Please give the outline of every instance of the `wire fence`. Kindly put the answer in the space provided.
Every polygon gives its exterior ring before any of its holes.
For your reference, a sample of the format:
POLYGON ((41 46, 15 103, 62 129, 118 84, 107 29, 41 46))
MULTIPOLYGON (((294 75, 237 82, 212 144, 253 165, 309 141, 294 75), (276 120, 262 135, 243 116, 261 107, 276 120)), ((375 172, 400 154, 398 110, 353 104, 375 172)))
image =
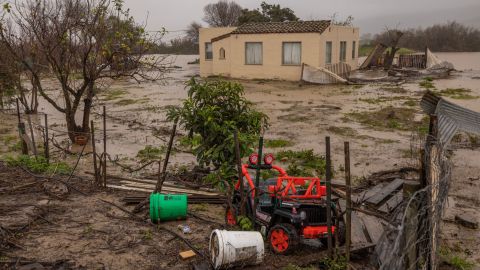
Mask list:
MULTIPOLYGON (((106 124, 107 119, 114 122, 129 126, 133 123, 142 130, 151 131, 141 136, 145 136, 145 147, 152 144, 147 144, 147 138, 151 135, 163 142, 168 141, 163 137, 172 132, 167 127, 161 130, 157 127, 144 124, 136 120, 128 120, 108 114, 105 109, 101 113, 93 111, 92 115, 96 117, 101 117, 103 121, 103 126, 99 129, 94 127, 92 120, 89 132, 75 131, 70 131, 48 123, 48 115, 42 112, 34 114, 27 114, 22 111, 21 104, 19 104, 19 108, 10 106, 0 110, 0 113, 16 116, 19 123, 23 124, 23 132, 20 127, 19 141, 26 146, 21 149, 23 154, 34 156, 41 156, 46 158, 48 163, 57 164, 66 164, 70 167, 76 166, 79 161, 88 172, 92 172, 98 185, 107 186, 107 164, 110 172, 125 172, 133 175, 138 173, 157 172, 157 165, 161 157, 153 157, 149 159, 138 161, 129 157, 127 162, 123 162, 120 158, 107 152, 107 143, 114 138, 107 135, 106 124), (80 137, 80 142, 72 141, 72 137, 76 139, 80 137)), ((186 152, 175 148, 175 152, 186 152)), ((19 151, 17 144, 15 151, 19 151)))
POLYGON ((395 269, 437 269, 438 244, 440 231, 440 226, 445 208, 451 181, 451 171, 452 165, 445 155, 446 147, 436 142, 426 141, 424 150, 420 150, 421 154, 420 162, 423 168, 420 182, 404 183, 404 198, 408 198, 397 209, 390 222, 390 226, 386 229, 375 250, 375 263, 380 270, 395 269))

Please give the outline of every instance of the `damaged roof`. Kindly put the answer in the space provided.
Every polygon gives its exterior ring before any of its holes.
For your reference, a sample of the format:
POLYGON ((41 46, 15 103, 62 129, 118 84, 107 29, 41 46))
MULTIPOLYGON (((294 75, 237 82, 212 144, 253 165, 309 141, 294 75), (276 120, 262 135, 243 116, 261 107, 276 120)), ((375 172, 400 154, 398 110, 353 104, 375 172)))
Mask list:
POLYGON ((322 33, 330 26, 331 22, 330 20, 318 20, 314 21, 304 21, 282 22, 263 22, 247 23, 240 26, 230 33, 219 36, 212 39, 212 43, 213 42, 226 38, 233 34, 256 34, 279 33, 322 33))

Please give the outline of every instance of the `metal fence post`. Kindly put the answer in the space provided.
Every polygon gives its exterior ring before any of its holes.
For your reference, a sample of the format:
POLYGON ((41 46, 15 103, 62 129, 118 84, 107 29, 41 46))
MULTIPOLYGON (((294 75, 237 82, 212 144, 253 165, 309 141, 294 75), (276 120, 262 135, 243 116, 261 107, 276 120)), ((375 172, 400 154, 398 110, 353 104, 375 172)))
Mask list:
POLYGON ((326 182, 327 200, 326 204, 327 210, 327 228, 328 236, 327 240, 328 252, 329 257, 332 257, 332 250, 333 246, 332 241, 332 225, 331 192, 331 157, 330 142, 330 138, 328 135, 326 138, 326 182))

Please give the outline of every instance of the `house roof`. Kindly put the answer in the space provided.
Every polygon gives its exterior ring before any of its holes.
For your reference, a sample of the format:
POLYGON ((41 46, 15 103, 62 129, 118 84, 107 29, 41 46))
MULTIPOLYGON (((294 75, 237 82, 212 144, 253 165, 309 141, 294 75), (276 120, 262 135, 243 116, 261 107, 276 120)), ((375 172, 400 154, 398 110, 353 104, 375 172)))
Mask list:
POLYGON ((226 38, 233 34, 255 34, 278 33, 322 33, 330 26, 331 22, 330 20, 319 20, 315 21, 304 21, 282 22, 260 22, 250 23, 244 24, 238 27, 233 31, 229 33, 213 38, 212 41, 213 42, 226 38))
POLYGON ((282 22, 270 22, 250 23, 244 24, 240 26, 230 34, 251 34, 274 33, 323 33, 330 25, 330 20, 320 20, 318 21, 304 21, 282 22))

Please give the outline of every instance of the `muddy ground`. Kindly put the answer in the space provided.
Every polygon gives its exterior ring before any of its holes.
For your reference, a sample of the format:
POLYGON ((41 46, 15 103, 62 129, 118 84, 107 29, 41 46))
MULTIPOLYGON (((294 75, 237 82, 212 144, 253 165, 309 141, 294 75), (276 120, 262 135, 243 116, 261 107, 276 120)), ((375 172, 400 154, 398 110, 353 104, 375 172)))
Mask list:
MULTIPOLYGON (((59 178, 62 182, 36 177, 19 168, 8 167, 0 161, 0 190, 1 194, 0 207, 2 214, 0 218, 0 269, 179 269, 189 269, 194 265, 204 261, 200 255, 182 261, 178 253, 192 249, 183 240, 165 230, 172 231, 186 240, 205 256, 209 256, 208 246, 210 233, 215 229, 224 229, 224 207, 215 205, 189 205, 189 216, 187 220, 165 222, 159 225, 150 223, 147 210, 133 217, 123 210, 131 211, 133 207, 124 206, 121 199, 134 193, 111 190, 98 191, 89 179, 75 177, 69 180, 65 177, 59 178), (46 192, 51 184, 66 187, 69 191, 58 193, 46 192), (193 233, 184 234, 178 229, 178 225, 188 225, 193 233)), ((292 263, 302 265, 324 255, 325 250, 320 247, 304 246, 290 256, 274 255, 267 249, 263 265, 251 269, 275 269, 287 267, 292 263)))
MULTIPOLYGON (((342 179, 343 157, 343 141, 349 141, 352 155, 352 173, 355 183, 360 183, 364 177, 372 172, 409 165, 418 165, 416 150, 421 142, 419 132, 425 131, 426 123, 418 103, 426 88, 419 85, 420 81, 412 81, 399 85, 372 84, 361 86, 324 86, 300 84, 296 82, 286 82, 257 80, 253 81, 237 80, 245 86, 245 96, 270 117, 271 126, 266 133, 266 139, 283 139, 289 141, 289 147, 267 149, 267 153, 290 149, 294 150, 311 149, 320 154, 324 153, 324 136, 331 136, 334 168, 338 179, 342 179)), ((128 268, 132 265, 172 267, 183 267, 187 264, 178 260, 177 251, 187 247, 176 240, 166 241, 171 238, 168 234, 156 231, 152 225, 130 221, 116 208, 97 202, 93 198, 105 198, 118 203, 124 193, 93 192, 93 197, 83 197, 73 191, 67 201, 54 202, 61 209, 69 209, 64 212, 53 210, 50 222, 57 223, 58 228, 45 221, 40 225, 51 230, 46 238, 42 233, 25 234, 19 241, 19 245, 25 245, 26 249, 16 248, 13 255, 35 260, 52 261, 59 259, 69 259, 88 268, 107 266, 113 269, 128 268), (110 249, 119 249, 121 256, 117 256, 110 249), (75 218, 74 211, 79 211, 82 218, 75 218), (116 232, 112 235, 104 235, 102 231, 116 232), (73 227, 66 233, 60 233, 69 226, 73 227), (85 226, 92 235, 84 234, 85 226), (64 240, 47 242, 53 238, 64 240), (108 246, 109 239, 114 248, 108 246), (85 210, 85 204, 92 206, 85 210), (118 217, 109 218, 110 214, 118 217)), ((168 74, 162 82, 141 84, 130 81, 113 82, 109 88, 97 97, 96 105, 106 105, 108 114, 107 131, 107 150, 112 157, 132 166, 138 166, 137 152, 147 145, 161 146, 166 144, 171 124, 165 120, 168 106, 180 104, 186 96, 185 81, 198 73, 198 66, 186 64, 196 56, 178 56, 175 64, 181 67, 168 74)), ((449 206, 442 229, 442 243, 447 261, 456 256, 480 265, 480 231, 459 226, 455 221, 455 214, 466 212, 479 220, 480 160, 478 145, 464 136, 453 147, 452 161, 454 165, 450 194, 449 206)), ((469 56, 461 55, 461 72, 455 72, 449 79, 433 80, 434 90, 439 92, 448 88, 465 88, 461 95, 454 95, 444 92, 446 98, 456 103, 476 111, 480 111, 480 67, 471 70, 466 62, 480 63, 480 54, 476 53, 469 56)), ((2 115, 2 141, 0 148, 3 154, 10 152, 14 140, 6 142, 6 138, 15 137, 15 116, 2 115)), ((41 110, 49 115, 51 133, 55 133, 59 142, 63 140, 64 120, 47 104, 42 101, 41 110)), ((170 169, 174 170, 184 166, 191 167, 195 164, 195 158, 190 153, 178 152, 174 155, 170 169)), ((198 225, 199 234, 193 240, 206 249, 206 238, 211 228, 196 220, 189 219, 193 227, 198 225)), ((218 222, 222 221, 222 210, 209 207, 205 215, 218 222)), ((85 158, 80 161, 80 172, 91 171, 91 159, 85 158)), ((117 167, 111 166, 109 172, 136 177, 140 172, 129 174, 117 167)), ((97 127, 101 127, 101 106, 96 106, 94 119, 97 127)), ((37 203, 48 199, 40 192, 27 196, 37 203)), ((73 164, 75 157, 62 156, 58 152, 58 157, 73 164)), ((153 173, 157 169, 151 165, 143 173, 153 173)), ((14 195, 11 200, 22 201, 26 199, 14 195)), ((0 204, 11 203, 2 195, 0 204)), ((175 230, 177 223, 164 224, 175 230)), ((451 62, 458 56, 446 55, 451 62)), ((1 177, 8 182, 16 178, 1 177)), ((33 122, 40 123, 41 116, 33 122)), ((98 131, 97 140, 102 135, 98 131)), ((5 216, 11 217, 11 212, 5 216)))

